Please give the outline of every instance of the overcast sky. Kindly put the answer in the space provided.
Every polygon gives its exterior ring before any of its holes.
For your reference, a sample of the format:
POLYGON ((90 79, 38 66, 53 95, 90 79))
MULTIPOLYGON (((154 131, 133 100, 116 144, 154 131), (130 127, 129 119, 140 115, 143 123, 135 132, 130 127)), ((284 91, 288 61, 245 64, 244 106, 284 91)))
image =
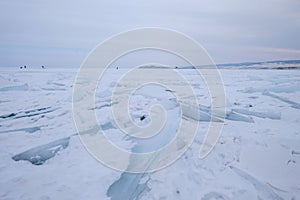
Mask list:
POLYGON ((98 44, 109 37, 123 31, 141 27, 162 27, 177 30, 195 39, 205 48, 216 63, 274 60, 283 59, 300 59, 300 0, 294 0, 228 0, 224 1, 216 0, 196 0, 192 1, 160 0, 143 1, 139 0, 130 1, 76 0, 48 0, 28 0, 24 1, 14 0, 1 0, 0 5, 0 21, 1 25, 0 38, 0 66, 21 66, 26 64, 30 66, 79 67, 83 60, 92 49, 98 44))

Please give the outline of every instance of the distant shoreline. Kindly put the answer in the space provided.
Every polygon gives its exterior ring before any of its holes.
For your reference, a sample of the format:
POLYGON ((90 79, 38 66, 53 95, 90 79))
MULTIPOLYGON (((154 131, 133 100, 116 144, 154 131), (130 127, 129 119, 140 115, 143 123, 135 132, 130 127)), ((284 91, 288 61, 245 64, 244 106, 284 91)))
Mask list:
MULTIPOLYGON (((217 67, 219 69, 264 69, 287 70, 296 70, 300 69, 300 60, 275 60, 273 61, 250 62, 230 63, 220 64, 210 65, 206 65, 196 66, 196 68, 204 69, 208 69, 217 67)), ((8 70, 21 71, 40 71, 63 70, 77 70, 81 67, 80 66, 76 67, 51 67, 51 66, 43 68, 39 67, 33 66, 32 67, 28 65, 27 68, 21 68, 17 66, 15 67, 9 66, 11 67, 0 67, 0 70, 4 70, 4 71, 8 70)), ((139 67, 141 69, 165 69, 170 68, 167 66, 151 64, 149 65, 150 64, 139 67)), ((172 66, 171 69, 195 69, 195 67, 193 66, 172 66)), ((116 69, 117 70, 126 69, 130 68, 127 66, 125 67, 119 66, 116 69)), ((114 69, 114 66, 109 68, 114 69)))

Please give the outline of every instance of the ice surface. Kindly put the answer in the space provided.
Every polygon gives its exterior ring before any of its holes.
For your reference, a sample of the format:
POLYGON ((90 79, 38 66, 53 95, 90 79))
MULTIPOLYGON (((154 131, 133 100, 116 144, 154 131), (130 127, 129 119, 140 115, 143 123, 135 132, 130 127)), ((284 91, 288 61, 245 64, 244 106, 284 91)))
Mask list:
MULTIPOLYGON (((199 111, 189 105, 181 105, 175 98, 177 92, 163 88, 143 88, 135 92, 130 100, 129 113, 132 121, 142 127, 146 127, 152 120, 149 114, 149 108, 156 103, 161 105, 166 109, 167 121, 161 132, 148 140, 133 138, 120 132, 111 112, 111 108, 116 102, 112 102, 110 96, 120 77, 126 70, 111 70, 106 74, 95 95, 95 105, 89 109, 95 111, 99 124, 107 137, 119 147, 129 151, 146 152, 162 147, 174 138, 180 117, 189 121, 200 121, 198 132, 193 144, 184 155, 171 165, 161 170, 151 173, 132 174, 111 169, 105 166, 92 157, 86 150, 76 134, 76 129, 72 116, 72 87, 77 70, 46 70, 36 71, 1 71, 0 102, 0 199, 97 199, 110 200, 129 199, 136 200, 161 199, 201 199, 205 200, 220 199, 300 199, 300 189, 299 185, 300 175, 300 128, 299 124, 300 92, 300 70, 234 70, 228 69, 220 71, 225 86, 227 105, 223 130, 220 138, 212 152, 205 159, 199 159, 198 155, 209 126, 209 121, 222 122, 218 114, 211 115, 211 101, 209 93, 205 88, 205 82, 198 79, 194 71, 189 69, 179 69, 191 83, 199 101, 199 111)), ((130 165, 139 164, 131 159, 130 165)), ((188 95, 184 100, 189 101, 188 95)), ((88 130, 86 134, 93 132, 88 130)))
MULTIPOLYGON (((162 97, 162 93, 165 89, 159 86, 154 85, 145 87, 134 94, 132 98, 133 103, 130 108, 131 108, 130 112, 132 113, 133 121, 140 121, 147 124, 146 114, 143 114, 146 107, 150 107, 152 102, 158 103, 162 105, 167 111, 167 120, 164 125, 164 126, 157 135, 149 138, 147 140, 130 137, 126 140, 131 140, 135 144, 132 148, 132 152, 140 153, 151 152, 156 150, 162 148, 169 143, 175 135, 174 135, 178 126, 180 113, 179 104, 173 100, 173 96, 172 92, 168 91, 164 94, 165 98, 162 97), (158 96, 154 95, 156 94, 161 94, 158 96), (139 117, 142 116, 143 118, 139 117)), ((148 181, 141 182, 145 179, 149 180, 149 175, 145 173, 133 173, 123 172, 120 178, 111 185, 110 186, 106 194, 113 200, 121 200, 125 199, 132 200, 136 200, 140 199, 141 194, 150 190, 149 186, 147 185, 148 181)), ((139 164, 134 160, 130 159, 129 166, 139 164)), ((152 123, 149 120, 148 123, 152 123)))

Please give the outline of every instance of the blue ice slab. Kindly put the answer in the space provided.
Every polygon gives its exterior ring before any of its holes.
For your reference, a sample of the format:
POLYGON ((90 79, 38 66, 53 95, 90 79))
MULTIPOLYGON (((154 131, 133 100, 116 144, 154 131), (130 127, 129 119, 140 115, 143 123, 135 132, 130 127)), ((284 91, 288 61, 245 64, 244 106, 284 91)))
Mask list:
POLYGON ((56 87, 52 88, 43 88, 45 87, 41 88, 42 90, 49 91, 66 91, 66 89, 64 88, 56 88, 58 87, 54 88, 56 87))
POLYGON ((105 131, 106 130, 112 129, 116 129, 116 127, 112 122, 108 122, 100 125, 101 129, 101 130, 105 131))
POLYGON ((231 112, 227 112, 226 115, 225 119, 231 120, 234 121, 239 121, 251 123, 254 123, 254 120, 249 116, 247 116, 241 115, 233 111, 229 111, 231 112))
POLYGON ((14 86, 9 86, 0 88, 0 91, 3 91, 1 92, 6 91, 25 91, 29 90, 29 87, 27 83, 26 84, 14 86))
POLYGON ((0 131, 0 134, 5 133, 15 132, 22 131, 30 133, 33 133, 37 131, 41 130, 41 127, 37 126, 35 127, 30 127, 24 128, 14 129, 2 131, 0 131))
POLYGON ((57 110, 60 108, 43 107, 45 108, 39 108, 31 110, 27 110, 18 112, 11 113, 3 115, 0 116, 1 119, 16 119, 26 117, 30 117, 35 116, 52 112, 57 110))
POLYGON ((210 192, 204 195, 201 199, 202 200, 215 200, 213 199, 218 200, 229 200, 229 198, 223 194, 222 194, 218 192, 213 191, 211 192, 210 192))
POLYGON ((270 91, 264 91, 263 94, 270 97, 277 99, 290 105, 292 105, 290 106, 296 109, 300 109, 300 104, 296 102, 289 100, 283 97, 278 96, 269 92, 270 91))
POLYGON ((267 118, 272 119, 279 120, 281 119, 281 115, 280 113, 270 112, 271 111, 267 112, 261 112, 251 111, 244 109, 233 109, 231 110, 237 113, 253 116, 261 118, 267 118))
POLYGON ((23 160, 28 161, 35 165, 41 165, 45 163, 45 161, 53 157, 57 154, 57 152, 68 147, 70 138, 71 136, 64 138, 51 142, 50 143, 38 146, 16 155, 12 157, 13 160, 18 161, 23 160))
POLYGON ((150 191, 150 189, 147 184, 148 181, 144 182, 145 183, 140 183, 143 178, 147 176, 146 174, 136 174, 124 172, 125 173, 122 173, 120 178, 111 185, 107 191, 107 196, 112 198, 110 199, 113 200, 138 200, 142 193, 145 192, 150 191))
MULTIPOLYGON (((293 93, 299 91, 300 91, 299 84, 289 84, 287 85, 276 85, 278 86, 268 88, 267 90, 271 92, 278 93, 293 93)), ((244 93, 248 93, 252 94, 253 93, 264 92, 266 88, 262 87, 255 87, 257 88, 252 87, 248 87, 243 90, 238 90, 244 93)))
POLYGON ((265 183, 262 182, 258 180, 248 173, 236 167, 232 166, 230 166, 230 169, 245 180, 249 182, 253 185, 256 190, 258 194, 259 199, 270 200, 283 200, 283 198, 281 197, 273 191, 271 187, 265 183))
MULTIPOLYGON (((187 107, 189 106, 183 107, 183 115, 188 118, 199 121, 210 122, 210 121, 217 122, 223 122, 224 120, 218 113, 214 114, 212 114, 211 109, 210 107, 199 105, 201 111, 197 112, 193 109, 197 109, 198 108, 187 107)), ((224 117, 225 119, 235 121, 240 121, 250 123, 254 123, 253 119, 250 116, 244 115, 239 114, 233 111, 227 111, 224 117)))

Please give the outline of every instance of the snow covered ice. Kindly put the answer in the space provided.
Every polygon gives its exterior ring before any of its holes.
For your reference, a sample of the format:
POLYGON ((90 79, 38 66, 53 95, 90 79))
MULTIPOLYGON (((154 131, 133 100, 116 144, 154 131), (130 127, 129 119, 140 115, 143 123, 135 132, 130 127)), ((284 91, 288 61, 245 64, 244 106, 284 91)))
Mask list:
POLYGON ((142 127, 152 122, 148 112, 151 105, 160 104, 167 110, 166 115, 167 120, 162 134, 157 135, 148 140, 136 139, 120 134, 111 112, 111 107, 115 102, 111 102, 110 96, 113 88, 118 85, 117 78, 125 72, 121 69, 108 71, 95 96, 96 105, 91 110, 95 111, 100 125, 109 139, 121 148, 138 152, 152 151, 165 145, 173 137, 178 125, 178 118, 182 113, 186 120, 200 120, 199 131, 191 147, 176 162, 161 170, 151 173, 132 174, 111 169, 100 163, 89 154, 80 140, 72 116, 72 97, 73 85, 76 74, 76 69, 14 70, 2 68, 0 76, 0 187, 0 199, 108 199, 115 200, 128 199, 133 200, 154 199, 201 199, 205 200, 220 199, 300 199, 300 70, 224 69, 220 70, 226 92, 227 108, 222 134, 212 152, 203 159, 199 159, 198 154, 210 121, 222 122, 219 116, 211 114, 209 93, 206 88, 204 81, 195 78, 195 71, 191 69, 178 69, 191 83, 199 100, 199 117, 192 107, 180 107, 173 92, 157 86, 143 88, 134 93, 130 101, 129 110, 133 121, 142 127))

